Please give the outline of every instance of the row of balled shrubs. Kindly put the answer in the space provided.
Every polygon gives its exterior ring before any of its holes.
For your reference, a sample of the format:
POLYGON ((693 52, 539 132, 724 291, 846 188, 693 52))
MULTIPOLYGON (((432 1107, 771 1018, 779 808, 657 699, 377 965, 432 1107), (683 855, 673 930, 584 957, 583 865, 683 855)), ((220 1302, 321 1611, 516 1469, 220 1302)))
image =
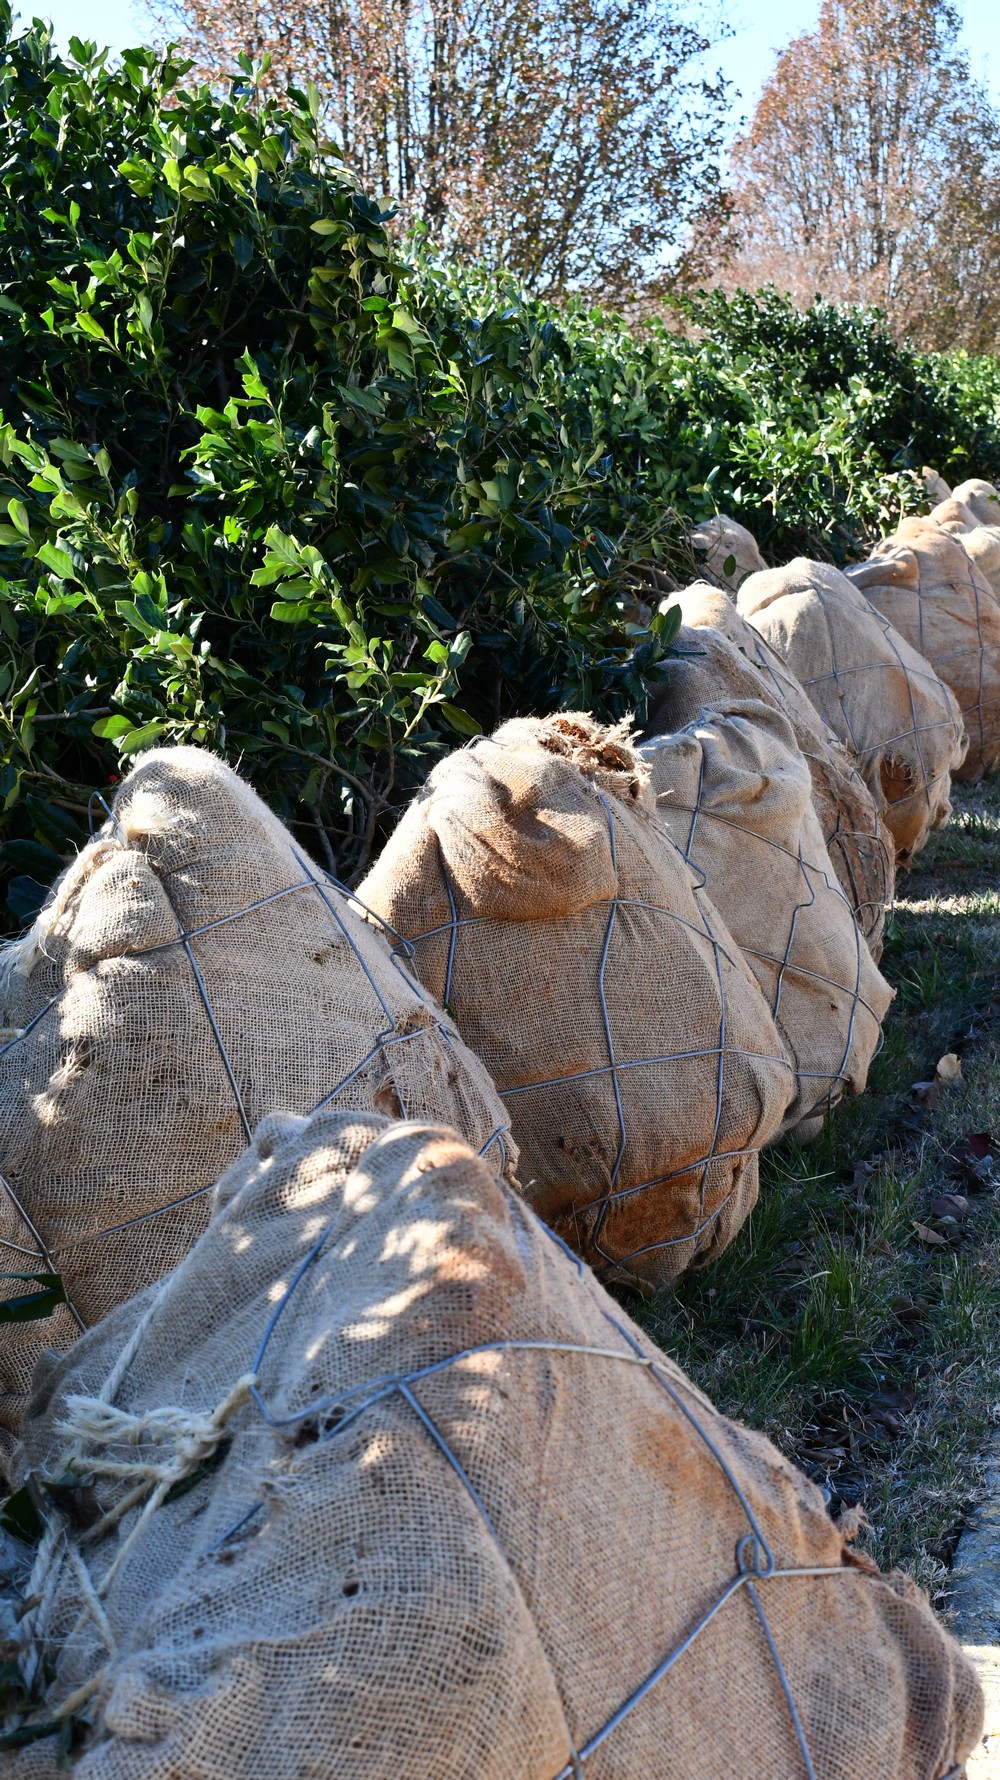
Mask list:
POLYGON ((813 1780, 957 1780, 982 1720, 973 1670, 906 1578, 881 1575, 829 1516, 819 1491, 764 1439, 720 1416, 608 1294, 602 1280, 656 1290, 725 1247, 754 1206, 759 1148, 790 1131, 807 1137, 840 1096, 861 1091, 892 994, 876 966, 895 874, 948 814, 951 773, 976 776, 996 759, 999 605, 947 520, 907 524, 849 575, 805 560, 744 578, 734 600, 703 582, 679 595, 684 625, 641 741, 576 713, 518 719, 441 761, 354 893, 323 872, 231 769, 203 750, 147 753, 118 790, 109 823, 69 868, 33 927, 2 959, 0 1239, 20 1273, 60 1274, 67 1299, 49 1319, 5 1327, 0 1382, 12 1499, 0 1599, 19 1685, 8 1692, 8 1768, 14 1780, 53 1780, 68 1759, 89 1780, 294 1780, 306 1773, 361 1780, 682 1780, 696 1773, 813 1780))

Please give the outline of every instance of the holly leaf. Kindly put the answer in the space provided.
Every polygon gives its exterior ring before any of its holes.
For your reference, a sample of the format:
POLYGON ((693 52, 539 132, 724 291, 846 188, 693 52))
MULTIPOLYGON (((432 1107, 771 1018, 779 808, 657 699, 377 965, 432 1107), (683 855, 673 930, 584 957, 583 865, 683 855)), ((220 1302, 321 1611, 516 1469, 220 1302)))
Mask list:
POLYGON ((62 1277, 59 1273, 0 1273, 0 1281, 8 1280, 33 1283, 43 1287, 40 1291, 21 1294, 5 1299, 0 1299, 0 1324, 23 1323, 42 1319, 52 1314, 58 1305, 67 1302, 62 1277))
POLYGON ((26 1483, 9 1496, 0 1506, 0 1528, 24 1543, 30 1545, 36 1544, 41 1538, 44 1528, 35 1495, 26 1483))

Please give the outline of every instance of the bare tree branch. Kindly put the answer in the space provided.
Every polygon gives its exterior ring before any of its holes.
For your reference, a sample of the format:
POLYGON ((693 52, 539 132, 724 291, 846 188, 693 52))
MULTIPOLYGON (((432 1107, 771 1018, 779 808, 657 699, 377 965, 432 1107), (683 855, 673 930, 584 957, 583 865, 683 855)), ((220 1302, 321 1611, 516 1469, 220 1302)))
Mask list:
POLYGON ((420 221, 440 246, 522 274, 540 294, 576 289, 623 301, 669 282, 690 221, 719 200, 719 155, 729 102, 724 81, 706 80, 701 68, 710 40, 688 18, 695 0, 289 0, 279 13, 248 0, 170 0, 160 23, 195 60, 200 74, 215 81, 231 72, 238 52, 271 53, 270 84, 316 82, 325 106, 324 121, 367 191, 395 200, 401 227, 420 221))

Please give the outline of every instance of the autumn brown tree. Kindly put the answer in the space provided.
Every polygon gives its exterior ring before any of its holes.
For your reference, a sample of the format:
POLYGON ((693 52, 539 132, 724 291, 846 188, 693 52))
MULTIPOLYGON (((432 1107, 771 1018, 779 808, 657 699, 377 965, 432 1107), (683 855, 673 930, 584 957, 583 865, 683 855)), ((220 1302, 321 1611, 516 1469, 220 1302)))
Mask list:
POLYGON ((803 302, 818 293, 832 300, 876 303, 887 311, 895 327, 931 345, 967 344, 979 348, 997 343, 1000 315, 996 293, 1000 246, 996 232, 1000 137, 997 116, 957 46, 961 20, 954 6, 937 0, 823 0, 817 30, 795 38, 781 54, 747 130, 733 150, 732 219, 719 253, 728 260, 725 281, 754 288, 771 281, 803 302))
POLYGON ((980 89, 969 86, 964 98, 940 185, 927 193, 920 207, 921 226, 915 230, 901 265, 897 305, 898 329, 930 347, 963 346, 973 352, 1000 352, 1000 116, 980 89))
POLYGON ((366 189, 395 201, 402 225, 422 222, 436 242, 517 271, 539 293, 583 288, 620 299, 661 287, 692 217, 710 212, 719 188, 719 154, 726 103, 725 81, 704 71, 709 41, 684 9, 690 0, 296 0, 260 5, 254 0, 172 0, 160 24, 191 53, 200 72, 214 81, 232 73, 238 52, 270 57, 270 85, 316 83, 326 125, 366 189))

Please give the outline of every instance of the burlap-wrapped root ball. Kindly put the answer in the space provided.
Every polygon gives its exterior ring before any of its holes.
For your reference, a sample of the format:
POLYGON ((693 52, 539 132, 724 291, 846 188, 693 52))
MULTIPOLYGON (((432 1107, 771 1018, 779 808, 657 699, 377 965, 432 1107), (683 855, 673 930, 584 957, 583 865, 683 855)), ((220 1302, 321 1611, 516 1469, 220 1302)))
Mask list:
POLYGON ((110 822, 67 871, 28 935, 2 953, 2 1024, 21 1031, 0 1052, 0 1239, 22 1272, 61 1272, 69 1302, 48 1319, 6 1329, 0 1347, 0 1449, 15 1431, 35 1356, 42 1346, 62 1345, 176 1264, 208 1222, 207 1188, 244 1147, 257 1120, 274 1110, 304 1113, 328 1097, 339 1105, 448 1120, 478 1147, 508 1122, 481 1063, 465 1049, 453 1025, 391 954, 386 938, 358 915, 246 783, 209 752, 184 747, 146 754, 119 788, 110 822))
POLYGON ((789 1128, 811 1120, 803 1135, 816 1128, 815 1116, 844 1096, 862 1093, 892 993, 876 967, 834 873, 811 800, 811 777, 786 717, 757 700, 711 705, 681 731, 649 739, 641 746, 661 821, 689 863, 695 867, 760 985, 796 1074, 796 1094, 785 1118, 789 1128))
POLYGON ((953 498, 943 502, 932 511, 931 518, 946 531, 958 537, 970 558, 989 584, 995 596, 1000 600, 1000 502, 994 502, 994 522, 987 524, 982 522, 965 502, 953 498))
POLYGON ((879 787, 870 792, 850 756, 778 655, 737 610, 732 600, 704 583, 697 583, 676 596, 684 620, 669 665, 669 677, 652 695, 644 734, 670 733, 695 719, 702 707, 725 698, 761 700, 787 717, 811 772, 813 804, 835 872, 876 961, 881 956, 886 908, 892 904, 895 878, 895 847, 883 821, 885 801, 879 787))
POLYGON ((781 656, 819 711, 855 757, 867 783, 885 793, 887 825, 894 838, 897 862, 906 865, 950 814, 951 775, 963 762, 967 745, 964 727, 954 694, 928 663, 866 598, 863 592, 833 565, 797 558, 787 566, 750 577, 739 590, 738 609, 781 656))
POLYGON ((706 579, 715 586, 735 592, 747 576, 766 567, 755 538, 748 529, 728 515, 719 513, 691 528, 688 535, 696 553, 701 558, 706 579))
POLYGON ((645 769, 625 735, 576 713, 539 720, 517 720, 437 765, 358 892, 361 900, 412 942, 420 978, 452 1011, 465 1039, 487 1065, 504 1100, 521 1153, 520 1174, 529 1201, 560 1234, 608 1276, 659 1288, 694 1260, 716 1254, 739 1228, 757 1197, 757 1151, 779 1131, 795 1084, 763 997, 733 938, 656 818, 645 769))
POLYGON ((924 466, 921 472, 921 479, 928 499, 933 503, 937 503, 950 499, 952 493, 951 488, 940 474, 930 466, 924 466))
MULTIPOLYGON (((44 1678, 29 1722, 77 1708, 89 1713, 75 1770, 80 1780, 301 1780, 306 1774, 352 1780, 715 1780, 939 1780, 956 1773, 982 1726, 982 1701, 972 1667, 907 1578, 883 1575, 846 1545, 816 1489, 763 1437, 724 1419, 453 1132, 329 1110, 308 1121, 270 1119, 223 1182, 215 1221, 169 1279, 124 1307, 41 1373, 22 1460, 37 1478, 81 1479, 77 1522, 51 1509, 20 1630, 24 1667, 44 1678)), ((9 1758, 11 1780, 59 1780, 55 1736, 9 1758)))
POLYGON ((877 546, 868 562, 850 567, 849 576, 873 604, 937 672, 956 695, 970 742, 965 761, 953 776, 970 782, 993 770, 1000 760, 1000 603, 958 538, 928 518, 903 519, 893 536, 877 546))
MULTIPOLYGON (((969 509, 975 519, 982 525, 993 526, 1000 524, 1000 493, 994 485, 982 478, 970 478, 958 485, 952 492, 952 498, 969 509)), ((941 495, 942 500, 948 497, 941 495)))

